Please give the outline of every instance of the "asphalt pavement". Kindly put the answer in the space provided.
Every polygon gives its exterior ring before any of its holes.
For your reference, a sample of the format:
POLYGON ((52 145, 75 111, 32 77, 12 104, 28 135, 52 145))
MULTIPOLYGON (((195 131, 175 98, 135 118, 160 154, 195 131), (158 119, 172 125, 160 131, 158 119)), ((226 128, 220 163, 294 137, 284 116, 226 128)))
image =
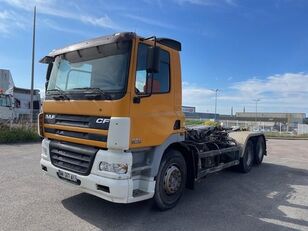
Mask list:
POLYGON ((39 143, 32 144, 0 145, 0 230, 114 230, 122 230, 126 231, 135 230, 170 230, 245 231, 268 230, 272 231, 295 230, 308 230, 308 140, 268 140, 268 155, 261 166, 253 168, 249 174, 243 174, 227 170, 211 175, 197 183, 195 190, 186 190, 179 204, 174 209, 162 212, 153 209, 151 200, 127 205, 110 203, 94 196, 84 193, 74 186, 69 185, 43 175, 39 164, 41 147, 39 143))

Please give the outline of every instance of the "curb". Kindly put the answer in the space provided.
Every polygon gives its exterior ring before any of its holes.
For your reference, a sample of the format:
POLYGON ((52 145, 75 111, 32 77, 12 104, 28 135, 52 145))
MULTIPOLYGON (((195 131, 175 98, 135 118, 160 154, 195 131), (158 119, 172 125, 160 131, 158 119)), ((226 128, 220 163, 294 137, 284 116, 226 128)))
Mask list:
POLYGON ((266 137, 266 139, 270 139, 283 140, 308 140, 308 138, 302 137, 304 138, 298 137, 266 137))

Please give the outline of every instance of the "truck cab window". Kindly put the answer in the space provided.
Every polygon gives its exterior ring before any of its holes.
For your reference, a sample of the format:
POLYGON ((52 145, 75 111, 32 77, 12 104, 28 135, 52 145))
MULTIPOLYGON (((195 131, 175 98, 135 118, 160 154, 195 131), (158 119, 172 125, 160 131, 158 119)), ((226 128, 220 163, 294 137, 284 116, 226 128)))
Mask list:
POLYGON ((6 107, 6 100, 5 96, 0 96, 0 106, 5 107, 6 107))
POLYGON ((11 107, 12 105, 11 106, 11 101, 8 95, 6 98, 7 103, 7 107, 11 107))
POLYGON ((165 93, 169 92, 170 86, 170 56, 168 52, 162 49, 160 53, 160 69, 159 73, 155 73, 152 80, 151 78, 151 74, 146 72, 147 49, 148 46, 144 44, 140 44, 138 48, 137 68, 136 73, 136 77, 135 88, 137 94, 145 94, 150 92, 151 88, 152 81, 153 81, 152 93, 165 93))
POLYGON ((5 107, 11 107, 11 102, 9 96, 5 95, 0 95, 0 106, 5 107))

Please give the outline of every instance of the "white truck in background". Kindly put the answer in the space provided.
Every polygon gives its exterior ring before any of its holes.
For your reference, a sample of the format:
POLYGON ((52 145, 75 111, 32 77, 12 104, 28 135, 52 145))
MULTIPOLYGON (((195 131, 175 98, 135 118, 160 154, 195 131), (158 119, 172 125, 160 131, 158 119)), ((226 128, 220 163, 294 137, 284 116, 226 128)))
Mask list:
POLYGON ((16 113, 14 109, 12 101, 13 99, 10 95, 4 94, 0 94, 0 122, 4 122, 12 120, 16 120, 16 113))
MULTIPOLYGON (((28 120, 30 116, 30 96, 31 92, 30 89, 26 89, 13 87, 4 92, 0 92, 0 122, 15 121, 28 120)), ((40 96, 40 90, 34 90, 33 95, 34 118, 36 118, 39 112, 40 108, 41 101, 40 96)))

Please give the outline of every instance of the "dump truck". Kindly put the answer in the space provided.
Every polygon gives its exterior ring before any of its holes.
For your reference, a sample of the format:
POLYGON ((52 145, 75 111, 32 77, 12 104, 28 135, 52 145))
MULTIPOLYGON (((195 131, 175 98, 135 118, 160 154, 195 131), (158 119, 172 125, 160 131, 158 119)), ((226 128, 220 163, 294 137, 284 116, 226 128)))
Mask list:
POLYGON ((38 132, 43 139, 40 165, 45 174, 77 187, 83 191, 115 203, 130 203, 153 198, 154 204, 161 210, 170 209, 177 204, 186 188, 193 189, 197 181, 212 173, 231 167, 245 173, 249 172, 254 165, 260 165, 266 152, 266 141, 264 135, 258 132, 235 132, 219 127, 186 127, 184 115, 182 111, 182 86, 180 57, 181 43, 172 39, 155 37, 141 37, 134 33, 125 32, 97 38, 54 50, 40 60, 48 65, 46 79, 46 96, 38 121, 38 132))

